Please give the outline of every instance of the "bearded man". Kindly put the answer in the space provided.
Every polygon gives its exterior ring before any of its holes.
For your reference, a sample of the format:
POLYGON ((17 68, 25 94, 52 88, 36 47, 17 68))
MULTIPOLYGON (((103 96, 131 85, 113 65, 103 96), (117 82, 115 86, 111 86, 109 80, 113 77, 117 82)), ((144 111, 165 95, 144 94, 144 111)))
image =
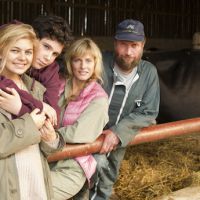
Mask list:
POLYGON ((155 124, 159 109, 160 95, 159 80, 155 66, 149 62, 142 60, 143 51, 145 43, 144 25, 140 21, 129 19, 127 19, 118 24, 115 36, 114 45, 114 52, 104 52, 103 57, 105 72, 104 88, 109 96, 109 121, 103 132, 105 138, 100 153, 95 155, 98 164, 96 176, 94 178, 94 186, 90 190, 90 200, 108 200, 112 192, 113 185, 117 179, 121 161, 123 160, 126 148, 129 142, 132 141, 139 132, 141 128, 146 127, 150 125, 155 124))

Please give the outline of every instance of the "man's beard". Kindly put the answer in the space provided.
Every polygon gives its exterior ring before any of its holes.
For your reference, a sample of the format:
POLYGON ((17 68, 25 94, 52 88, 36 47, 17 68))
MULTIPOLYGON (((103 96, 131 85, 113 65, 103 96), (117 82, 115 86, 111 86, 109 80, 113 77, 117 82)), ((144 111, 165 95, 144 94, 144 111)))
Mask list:
POLYGON ((124 57, 117 55, 115 55, 115 62, 116 62, 118 66, 121 70, 127 72, 125 71, 129 72, 130 71, 138 65, 141 59, 142 55, 142 53, 137 57, 139 58, 135 59, 130 63, 126 62, 126 59, 125 61, 124 57))

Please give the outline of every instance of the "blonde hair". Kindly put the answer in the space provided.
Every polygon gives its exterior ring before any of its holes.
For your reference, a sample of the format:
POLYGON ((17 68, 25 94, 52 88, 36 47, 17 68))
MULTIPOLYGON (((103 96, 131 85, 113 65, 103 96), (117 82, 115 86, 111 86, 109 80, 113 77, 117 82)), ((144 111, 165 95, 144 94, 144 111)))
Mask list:
POLYGON ((3 69, 4 69, 6 62, 8 53, 12 46, 20 39, 24 39, 24 38, 28 39, 33 42, 33 46, 35 49, 36 37, 35 32, 31 26, 27 24, 7 24, 7 25, 0 27, 0 55, 1 59, 0 66, 0 74, 3 69))
POLYGON ((70 47, 67 50, 64 57, 65 59, 68 75, 67 73, 67 78, 72 79, 73 77, 72 65, 71 64, 73 58, 76 57, 81 57, 85 55, 85 54, 89 54, 93 56, 94 58, 95 67, 94 68, 94 72, 92 76, 88 82, 92 80, 94 80, 98 81, 102 83, 102 73, 103 67, 102 60, 102 56, 101 52, 99 48, 94 41, 89 38, 81 38, 72 43, 70 47))

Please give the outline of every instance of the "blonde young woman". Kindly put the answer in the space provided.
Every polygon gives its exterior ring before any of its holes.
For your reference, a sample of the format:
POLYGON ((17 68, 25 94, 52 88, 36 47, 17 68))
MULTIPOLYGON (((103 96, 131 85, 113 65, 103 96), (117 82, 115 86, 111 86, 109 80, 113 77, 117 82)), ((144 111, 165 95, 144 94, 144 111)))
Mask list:
MULTIPOLYGON (((12 200, 33 200, 38 199, 42 200, 53 199, 53 192, 51 182, 50 171, 45 157, 43 156, 54 152, 63 145, 60 141, 60 137, 53 131, 51 131, 51 125, 50 121, 46 119, 44 112, 38 109, 33 110, 30 114, 27 113, 17 118, 4 109, 0 108, 0 175, 1 179, 0 184, 0 189, 1 199, 12 200), (48 134, 44 133, 47 128, 49 130, 48 134)), ((30 93, 37 99, 42 101, 45 89, 37 80, 33 86, 32 81, 30 77, 25 74, 26 70, 31 66, 36 38, 35 34, 31 26, 24 24, 13 24, 11 25, 7 25, 0 28, 0 37, 1 79, 1 84, 4 84, 6 91, 11 93, 13 98, 8 101, 13 105, 13 110, 19 110, 23 103, 15 89, 9 87, 14 85, 23 91, 23 98, 25 103, 30 100, 25 93, 30 93)), ((0 104, 3 101, 7 94, 1 88, 0 93, 0 104)))
MULTIPOLYGON (((108 99, 106 94, 100 84, 102 81, 101 77, 102 73, 102 58, 100 50, 92 40, 88 38, 81 38, 72 44, 66 53, 65 58, 68 74, 66 79, 63 79, 63 86, 61 89, 61 94, 59 102, 61 109, 61 128, 57 131, 64 137, 65 143, 89 143, 95 141, 101 133, 108 120, 108 99)), ((69 194, 69 198, 75 195, 81 189, 85 182, 90 184, 90 180, 96 169, 96 162, 92 155, 87 155, 89 156, 80 157, 63 161, 62 160, 52 165, 52 170, 56 170, 62 166, 65 170, 62 177, 60 177, 60 183, 59 188, 66 191, 68 187, 69 194)))

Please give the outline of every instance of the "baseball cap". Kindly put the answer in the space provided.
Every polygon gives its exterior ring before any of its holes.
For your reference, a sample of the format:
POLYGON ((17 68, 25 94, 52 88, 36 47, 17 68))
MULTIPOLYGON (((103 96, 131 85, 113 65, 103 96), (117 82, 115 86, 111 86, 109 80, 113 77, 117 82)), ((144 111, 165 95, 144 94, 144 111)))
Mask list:
POLYGON ((115 39, 119 40, 134 41, 144 41, 145 37, 144 28, 143 24, 139 21, 131 19, 126 19, 117 25, 116 33, 115 35, 115 39))

